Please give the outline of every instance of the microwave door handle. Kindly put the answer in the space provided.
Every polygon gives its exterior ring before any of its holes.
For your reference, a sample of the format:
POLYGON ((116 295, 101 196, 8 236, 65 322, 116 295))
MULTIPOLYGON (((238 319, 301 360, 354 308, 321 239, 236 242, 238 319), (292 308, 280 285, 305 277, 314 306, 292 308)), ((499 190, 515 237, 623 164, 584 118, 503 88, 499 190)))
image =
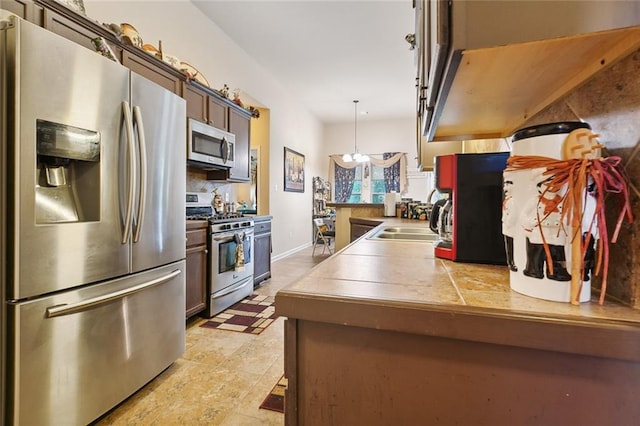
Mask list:
POLYGON ((129 239, 129 234, 131 229, 132 223, 133 199, 135 187, 135 168, 134 161, 135 157, 133 128, 131 111, 128 101, 122 101, 122 110, 124 118, 127 146, 129 151, 128 172, 128 186, 127 203, 125 211, 125 220, 121 243, 126 244, 129 239))
POLYGON ((143 121, 141 111, 139 106, 134 106, 133 111, 134 121, 136 125, 138 137, 138 145, 140 156, 140 181, 138 197, 138 213, 137 211, 133 241, 134 243, 138 242, 142 228, 142 224, 146 206, 147 178, 147 165, 146 142, 143 121))
POLYGON ((226 163, 228 160, 229 148, 227 139, 223 137, 222 142, 223 142, 221 147, 222 149, 223 162, 226 163))

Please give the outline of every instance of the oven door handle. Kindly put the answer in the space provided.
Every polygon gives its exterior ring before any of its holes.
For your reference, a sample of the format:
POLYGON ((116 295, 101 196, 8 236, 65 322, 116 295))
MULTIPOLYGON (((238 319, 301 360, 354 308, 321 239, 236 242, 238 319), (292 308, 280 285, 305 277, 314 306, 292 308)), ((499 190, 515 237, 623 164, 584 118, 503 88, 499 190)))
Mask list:
POLYGON ((223 234, 212 234, 212 240, 217 241, 230 240, 234 238, 236 233, 243 232, 248 236, 253 235, 255 230, 251 229, 250 230, 246 230, 234 232, 227 232, 223 234))
POLYGON ((216 297, 221 297, 227 295, 236 291, 246 285, 248 280, 252 279, 253 278, 248 278, 243 280, 242 280, 226 288, 219 292, 213 294, 212 296, 218 298, 216 297))

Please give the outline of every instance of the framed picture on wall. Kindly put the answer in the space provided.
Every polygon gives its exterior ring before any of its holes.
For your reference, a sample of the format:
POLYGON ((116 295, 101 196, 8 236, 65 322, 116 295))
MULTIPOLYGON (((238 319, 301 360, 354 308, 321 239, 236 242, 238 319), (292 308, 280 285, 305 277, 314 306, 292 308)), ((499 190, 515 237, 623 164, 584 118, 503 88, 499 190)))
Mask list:
POLYGON ((284 147, 284 191, 295 192, 304 192, 305 175, 305 156, 286 147, 284 147))

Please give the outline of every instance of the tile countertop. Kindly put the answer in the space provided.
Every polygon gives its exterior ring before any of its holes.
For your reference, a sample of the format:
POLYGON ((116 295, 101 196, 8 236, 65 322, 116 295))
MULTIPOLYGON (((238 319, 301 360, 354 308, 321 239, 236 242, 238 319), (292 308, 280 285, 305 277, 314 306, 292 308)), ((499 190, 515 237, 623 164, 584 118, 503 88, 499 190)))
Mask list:
MULTIPOLYGON (((370 240, 365 235, 318 265, 306 276, 278 292, 276 299, 277 314, 291 318, 479 341, 640 361, 640 311, 611 301, 599 306, 596 294, 590 302, 576 306, 566 303, 545 301, 520 294, 510 289, 508 269, 504 266, 458 263, 434 257, 432 243, 370 240)), ((377 219, 387 225, 406 225, 428 227, 427 222, 386 217, 377 219)))

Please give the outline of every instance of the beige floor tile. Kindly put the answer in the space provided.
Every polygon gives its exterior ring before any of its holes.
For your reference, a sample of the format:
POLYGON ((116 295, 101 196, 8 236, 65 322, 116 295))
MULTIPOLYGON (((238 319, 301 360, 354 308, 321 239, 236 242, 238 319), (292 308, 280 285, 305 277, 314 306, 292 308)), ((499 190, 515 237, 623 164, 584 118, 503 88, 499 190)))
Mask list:
MULTIPOLYGON (((261 403, 284 372, 284 318, 279 318, 258 336, 229 331, 200 328, 205 319, 192 317, 187 323, 186 349, 184 355, 148 384, 96 422, 93 426, 116 425, 147 425, 170 426, 174 425, 279 426, 284 424, 284 414, 258 408, 261 403)), ((257 288, 254 292, 266 296, 275 295, 278 290, 291 284, 329 256, 317 254, 311 257, 312 247, 272 263, 272 277, 257 288)))

